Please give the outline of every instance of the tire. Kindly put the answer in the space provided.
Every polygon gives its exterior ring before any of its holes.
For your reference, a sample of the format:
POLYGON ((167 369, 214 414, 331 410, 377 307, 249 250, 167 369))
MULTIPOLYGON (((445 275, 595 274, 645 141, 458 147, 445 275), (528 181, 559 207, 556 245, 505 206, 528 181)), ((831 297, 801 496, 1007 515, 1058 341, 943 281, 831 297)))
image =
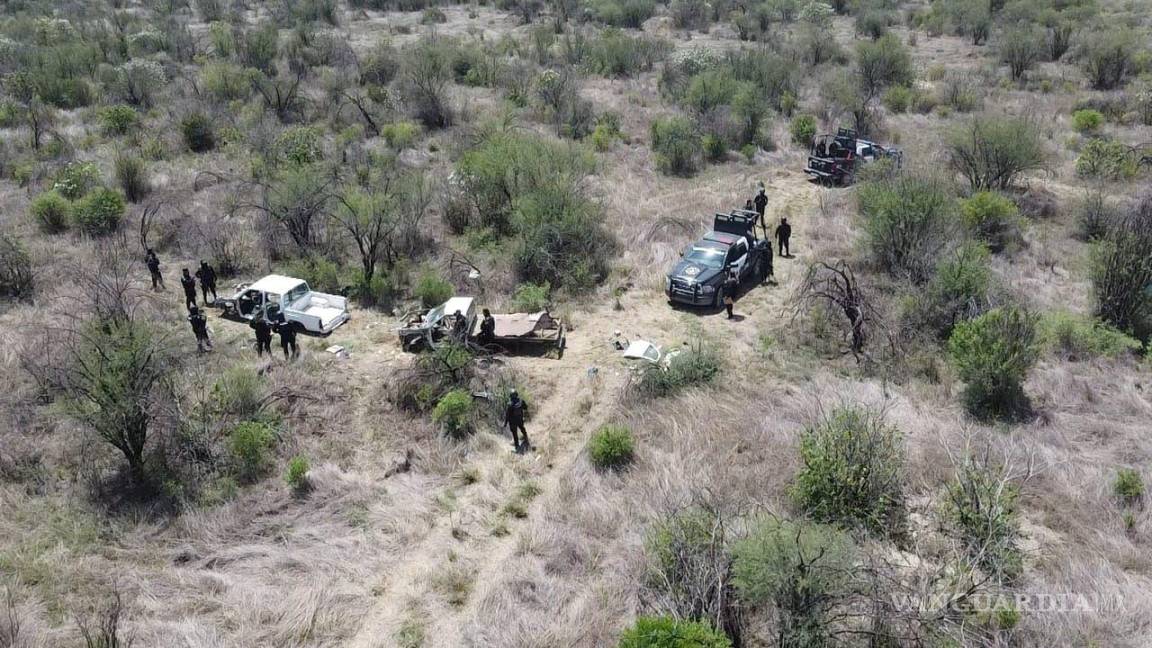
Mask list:
POLYGON ((716 290, 713 304, 713 308, 720 309, 724 308, 724 288, 722 284, 716 288, 716 290))
POLYGON ((763 283, 767 278, 768 274, 767 269, 767 264, 765 258, 761 256, 757 264, 757 268, 756 272, 759 282, 763 283))

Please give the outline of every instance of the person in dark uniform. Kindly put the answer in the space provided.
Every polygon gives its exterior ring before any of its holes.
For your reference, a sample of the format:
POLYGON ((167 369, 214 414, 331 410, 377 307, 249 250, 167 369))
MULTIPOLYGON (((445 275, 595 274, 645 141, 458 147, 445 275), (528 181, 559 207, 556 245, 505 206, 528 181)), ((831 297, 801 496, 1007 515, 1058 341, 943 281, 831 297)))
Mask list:
POLYGON ((163 278, 161 273, 159 260, 153 249, 149 248, 146 251, 145 261, 151 276, 152 287, 154 291, 164 288, 163 278))
POLYGON ((456 310, 453 316, 454 317, 452 333, 454 339, 462 343, 466 341, 467 333, 467 323, 466 319, 460 310, 456 310))
POLYGON ((255 334, 258 357, 262 356, 265 351, 271 355, 270 345, 273 337, 273 327, 271 322, 265 317, 259 317, 253 319, 250 323, 250 327, 254 329, 255 334))
POLYGON ((478 337, 478 341, 483 345, 491 344, 494 340, 495 327, 496 325, 495 321, 488 308, 486 308, 482 310, 482 318, 478 337))
POLYGON ((516 390, 512 390, 509 394, 509 402, 506 409, 505 420, 512 434, 514 447, 518 454, 531 449, 524 424, 527 405, 520 397, 516 390))
POLYGON ((194 278, 190 274, 188 269, 184 267, 180 281, 185 295, 185 301, 186 305, 190 310, 197 305, 196 290, 196 283, 194 278))
POLYGON ((288 322, 281 318, 275 326, 275 330, 279 335, 280 339, 280 343, 286 359, 294 359, 299 357, 299 349, 297 343, 297 332, 294 323, 288 322))
POLYGON ((765 218, 765 211, 768 200, 766 196, 766 192, 764 186, 760 184, 756 195, 753 200, 754 209, 758 215, 758 219, 766 239, 767 236, 767 226, 765 218))
POLYGON ((205 304, 208 304, 208 293, 212 292, 213 304, 217 301, 216 282, 216 273, 213 267, 206 262, 202 260, 200 266, 195 275, 199 281, 205 304))
POLYGON ((208 333, 206 316, 193 304, 189 309, 189 313, 188 320, 196 338, 198 352, 210 351, 212 348, 208 333))
POLYGON ((778 242, 780 256, 785 257, 790 257, 789 242, 791 231, 791 226, 787 223, 787 218, 783 218, 780 224, 775 231, 775 235, 778 242))
POLYGON ((729 274, 723 285, 724 289, 724 295, 723 300, 728 319, 733 319, 734 300, 739 287, 739 283, 736 272, 732 270, 729 274))

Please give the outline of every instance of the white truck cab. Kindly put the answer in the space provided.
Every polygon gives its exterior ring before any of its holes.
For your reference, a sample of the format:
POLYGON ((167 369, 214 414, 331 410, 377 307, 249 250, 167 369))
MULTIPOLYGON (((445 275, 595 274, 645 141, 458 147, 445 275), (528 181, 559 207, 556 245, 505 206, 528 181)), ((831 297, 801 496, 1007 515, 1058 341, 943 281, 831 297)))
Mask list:
POLYGON ((285 321, 294 323, 303 331, 321 335, 329 334, 349 319, 346 297, 312 291, 304 280, 280 275, 269 275, 253 283, 238 285, 236 293, 231 297, 220 301, 226 317, 248 321, 262 317, 275 321, 282 316, 285 321))

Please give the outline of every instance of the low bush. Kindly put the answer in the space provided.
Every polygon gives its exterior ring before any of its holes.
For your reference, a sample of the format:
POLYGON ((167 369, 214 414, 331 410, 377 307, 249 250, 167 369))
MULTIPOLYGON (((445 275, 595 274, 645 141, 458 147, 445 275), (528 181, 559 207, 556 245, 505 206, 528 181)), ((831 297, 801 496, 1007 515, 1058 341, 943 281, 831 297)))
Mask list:
POLYGON ((588 44, 587 57, 587 65, 593 73, 611 77, 629 77, 641 72, 652 70, 655 64, 664 59, 671 50, 671 44, 666 40, 650 36, 632 36, 615 29, 607 29, 588 44))
POLYGON ((955 238, 955 199, 949 182, 933 177, 901 174, 863 184, 857 194, 860 212, 864 218, 867 246, 876 265, 894 277, 921 283, 929 278, 939 258, 955 238))
POLYGON ((943 510, 943 517, 964 545, 970 558, 994 579, 1011 581, 1022 572, 1022 555, 1019 545, 1020 534, 1017 507, 1019 490, 1004 466, 994 462, 986 455, 973 455, 965 458, 947 489, 943 510))
POLYGON ((698 502, 691 506, 665 513, 651 523, 651 530, 645 539, 647 562, 644 580, 645 594, 661 601, 663 609, 680 618, 704 619, 727 631, 738 630, 736 614, 736 594, 730 586, 716 586, 731 580, 730 529, 725 514, 706 502, 698 502))
POLYGON ((685 177, 694 175, 700 167, 702 146, 699 131, 691 121, 680 116, 662 119, 654 119, 651 124, 651 134, 652 148, 658 168, 663 174, 685 177))
POLYGON ((139 202, 151 191, 151 187, 146 167, 144 162, 140 157, 129 155, 118 155, 114 162, 114 175, 125 197, 131 202, 139 202))
POLYGON ((1132 148, 1124 143, 1102 138, 1095 138, 1085 144, 1076 162, 1075 170, 1077 175, 1084 178, 1096 178, 1116 181, 1130 179, 1136 176, 1139 170, 1138 157, 1132 148))
POLYGON ((266 472, 272 462, 272 452, 277 439, 276 431, 267 423, 255 421, 247 421, 234 426, 229 435, 229 446, 238 477, 245 481, 254 481, 266 472))
POLYGON ((540 284, 528 283, 522 283, 517 286, 513 292, 512 301, 513 308, 518 311, 534 313, 547 310, 551 303, 550 294, 551 286, 547 283, 540 284))
POLYGON ((30 211, 34 219, 41 230, 50 234, 59 233, 67 230, 70 224, 73 207, 71 202, 54 189, 40 194, 31 202, 30 211))
POLYGON ((453 437, 461 437, 471 433, 473 422, 473 402, 471 392, 464 389, 455 389, 443 395, 438 401, 432 412, 432 420, 439 425, 444 433, 453 437))
POLYGON ((624 426, 612 425, 607 425, 602 427, 593 434, 588 444, 588 451, 590 460, 594 467, 601 470, 621 470, 632 462, 634 454, 634 440, 630 429, 624 426))
POLYGON ((793 144, 802 147, 806 149, 810 147, 817 133, 817 123, 815 117, 808 115, 798 115, 790 121, 789 131, 793 144))
POLYGON ((243 366, 234 366, 224 371, 214 385, 212 391, 214 400, 223 413, 239 419, 254 419, 261 411, 267 393, 263 378, 256 370, 243 366))
POLYGON ((907 320, 915 329, 927 329, 939 340, 947 340, 957 323, 974 318, 990 309, 992 301, 991 289, 992 277, 988 264, 988 253, 984 245, 971 244, 962 246, 938 265, 932 277, 920 292, 911 298, 906 313, 907 320))
POLYGON ((253 91, 254 72, 229 62, 218 61, 205 64, 200 70, 200 81, 204 91, 210 98, 223 103, 240 100, 244 100, 250 97, 253 91))
POLYGON ((833 411, 817 424, 806 428, 801 437, 800 452, 802 466, 793 486, 793 496, 809 516, 816 521, 863 529, 874 535, 884 537, 900 537, 904 534, 906 513, 903 492, 904 470, 904 454, 902 434, 896 428, 886 423, 882 413, 858 407, 842 407, 833 411))
POLYGON ((1104 121, 1104 117, 1099 111, 1092 109, 1083 109, 1075 111, 1072 115, 1073 128, 1078 132, 1084 134, 1093 134, 1097 132, 1104 121))
POLYGON ((293 492, 298 494, 306 492, 310 487, 310 483, 308 478, 308 474, 310 467, 308 459, 302 455, 297 455, 290 460, 284 477, 286 483, 293 492))
POLYGON ((84 232, 91 235, 102 235, 109 234, 118 229, 122 221, 126 206, 123 196, 117 191, 105 188, 98 188, 91 192, 75 204, 72 216, 78 227, 84 232))
POLYGON ((1141 475, 1137 470, 1128 468, 1123 468, 1118 470, 1113 483, 1113 491, 1116 497, 1125 505, 1131 505, 1137 503, 1143 498, 1144 490, 1144 486, 1141 475))
POLYGON ((104 132, 109 135, 125 135, 135 128, 139 122, 139 117, 137 113, 132 107, 125 105, 116 105, 104 109, 100 114, 100 121, 104 132))
POLYGON ((946 138, 945 149, 951 168, 966 179, 974 191, 1009 188, 1021 174, 1043 168, 1045 155, 1039 132, 1033 123, 1021 118, 1009 117, 978 117, 952 130, 946 138))
POLYGON ((894 86, 886 90, 882 98, 882 102, 887 109, 892 113, 901 114, 906 112, 912 107, 915 94, 914 90, 907 86, 894 86))
POLYGON ((1104 238, 1093 247, 1090 273, 1096 305, 1096 315, 1104 322, 1147 343, 1152 337, 1152 292, 1148 288, 1152 283, 1152 195, 1147 197, 1118 215, 1106 232, 1104 238))
POLYGON ((1010 199, 996 192, 983 191, 961 201, 961 212, 968 230, 977 238, 984 242, 991 252, 1001 252, 1022 238, 1020 232, 1021 220, 1018 208, 1010 199))
POLYGON ((694 347, 682 350, 669 361, 666 365, 652 363, 645 366, 634 388, 642 397, 655 398, 670 396, 686 388, 704 386, 712 383, 720 374, 722 367, 721 358, 712 348, 698 342, 694 347))
POLYGON ((1104 238, 1118 215, 1118 211, 1107 199, 1102 191, 1092 191, 1085 196, 1077 211, 1077 239, 1090 242, 1104 238))
POLYGON ((587 11, 592 19, 610 26, 634 29, 640 29, 645 21, 656 13, 656 3, 652 0, 594 0, 587 5, 587 11))
POLYGON ((1100 33, 1096 33, 1084 38, 1077 54, 1082 69, 1095 90, 1111 90, 1120 87, 1135 70, 1135 53, 1140 51, 1139 40, 1131 30, 1124 28, 1100 33))
POLYGON ((1019 308, 1004 307, 992 310, 972 320, 957 324, 949 339, 949 352, 965 384, 964 395, 967 410, 978 419, 1017 420, 1030 413, 1030 406, 1022 385, 1038 356, 1037 326, 1035 317, 1019 308))
POLYGON ((402 150, 412 148, 421 133, 421 129, 420 125, 413 122, 402 121, 384 125, 381 129, 380 133, 390 147, 396 150, 402 150))
POLYGON ((701 30, 706 28, 710 22, 711 8, 704 0, 673 0, 669 5, 669 14, 672 19, 673 26, 678 29, 691 30, 701 30))
POLYGON ((322 134, 318 128, 307 126, 294 126, 283 131, 276 138, 273 144, 276 159, 280 162, 297 165, 307 165, 323 160, 322 134))
POLYGON ((451 283, 432 270, 426 270, 420 274, 412 291, 414 297, 419 298, 424 308, 432 308, 443 303, 453 296, 455 290, 451 283))
POLYGON ((68 200, 77 200, 85 196, 93 189, 101 185, 100 173, 98 168, 93 162, 72 162, 60 169, 54 177, 53 190, 68 200))
POLYGON ((1082 360, 1098 357, 1116 357, 1133 352, 1138 352, 1141 347, 1141 342, 1093 318, 1064 311, 1043 314, 1039 322, 1039 339, 1044 347, 1069 360, 1082 360))
POLYGON ((1017 27, 1005 31, 999 39, 998 50, 1000 61, 1008 66, 1012 81, 1020 81, 1027 72, 1039 62, 1044 52, 1043 38, 1038 29, 1031 27, 1017 27))
POLYGON ((634 625, 624 631, 616 648, 731 648, 732 644, 724 633, 713 629, 705 623, 677 619, 672 617, 639 617, 634 625))
POLYGON ((17 299, 24 299, 32 296, 34 289, 34 279, 30 257, 21 242, 13 236, 6 234, 0 234, 0 296, 17 299))
POLYGON ((216 141, 213 124, 208 116, 198 112, 189 114, 182 119, 180 126, 184 141, 188 149, 196 154, 212 150, 216 145, 216 141))
POLYGON ((779 645, 792 647, 832 645, 837 628, 837 604, 852 586, 851 578, 856 564, 856 548, 847 534, 833 527, 804 521, 789 521, 772 517, 759 521, 733 549, 732 580, 742 601, 750 605, 771 606, 776 610, 779 645))

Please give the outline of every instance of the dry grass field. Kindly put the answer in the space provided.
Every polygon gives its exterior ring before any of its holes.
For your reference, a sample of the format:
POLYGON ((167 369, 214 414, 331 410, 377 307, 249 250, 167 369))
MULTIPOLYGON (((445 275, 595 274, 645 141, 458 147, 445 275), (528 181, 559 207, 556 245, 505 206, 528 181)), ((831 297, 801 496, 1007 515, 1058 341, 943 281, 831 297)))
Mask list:
POLYGON ((602 1, 520 0, 445 5, 419 0, 10 0, 0 13, 0 648, 227 647, 484 648, 851 646, 1150 646, 1152 630, 1152 521, 1142 476, 1152 474, 1152 6, 1137 0, 602 1), (205 305, 213 350, 198 354, 178 279, 204 259, 219 270, 219 294, 275 271, 348 296, 352 319, 328 337, 300 336, 301 357, 257 356, 250 328, 205 305), (729 320, 722 309, 670 305, 665 276, 718 213, 740 208, 764 183, 767 227, 792 222, 791 256, 774 258, 774 280, 744 285, 729 320), (569 326, 564 354, 488 353, 475 347, 408 353, 396 333, 409 315, 456 293, 500 313, 547 308, 569 326), (804 172, 812 135, 852 124, 904 152, 901 169, 877 161, 845 188, 812 183, 804 172), (624 359, 610 342, 615 333, 682 351, 666 371, 624 359), (500 415, 509 387, 528 401, 531 451, 515 454, 500 415), (986 164, 1014 168, 1003 183, 970 181, 957 151, 975 139, 986 164), (713 636, 693 642, 629 631, 641 616, 713 636), (619 468, 606 467, 599 450, 605 428, 624 428, 631 445, 619 468), (167 286, 152 291, 143 249, 158 253, 167 286), (455 419, 448 406, 462 389, 494 400, 470 399, 455 419), (839 289, 854 294, 853 311, 824 296, 839 289), (138 468, 121 446, 141 434, 138 468), (852 350, 852 312, 859 316, 865 340, 852 350), (831 267, 850 267, 851 284, 838 284, 831 267))

